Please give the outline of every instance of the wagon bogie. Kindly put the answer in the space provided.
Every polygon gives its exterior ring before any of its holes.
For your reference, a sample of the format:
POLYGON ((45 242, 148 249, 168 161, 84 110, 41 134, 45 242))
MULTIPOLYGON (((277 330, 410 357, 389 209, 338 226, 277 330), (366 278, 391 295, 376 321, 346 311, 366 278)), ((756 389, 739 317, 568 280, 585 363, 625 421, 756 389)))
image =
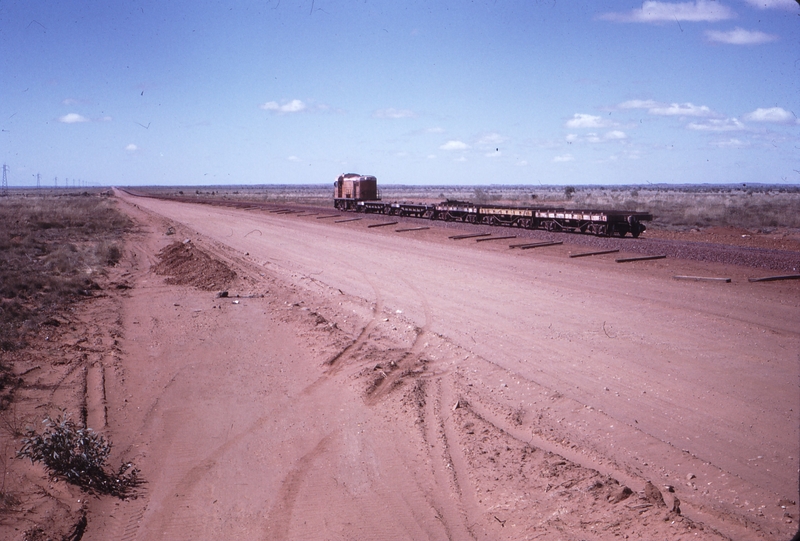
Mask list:
POLYGON ((375 213, 386 214, 386 205, 380 202, 372 201, 359 201, 356 205, 356 209, 358 212, 371 213, 375 213))

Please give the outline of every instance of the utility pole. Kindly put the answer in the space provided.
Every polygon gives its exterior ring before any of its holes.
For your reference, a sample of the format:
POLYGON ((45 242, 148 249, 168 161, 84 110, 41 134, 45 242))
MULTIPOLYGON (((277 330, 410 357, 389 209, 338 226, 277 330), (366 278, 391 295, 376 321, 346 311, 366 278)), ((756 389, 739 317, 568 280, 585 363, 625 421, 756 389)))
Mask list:
POLYGON ((8 195, 8 185, 7 176, 8 166, 5 164, 3 164, 2 175, 2 185, 0 188, 0 197, 4 197, 8 195))
POLYGON ((37 173, 36 178, 36 185, 37 189, 40 189, 40 175, 41 174, 37 173))
POLYGON ((54 179, 54 188, 58 189, 58 178, 57 175, 54 179))

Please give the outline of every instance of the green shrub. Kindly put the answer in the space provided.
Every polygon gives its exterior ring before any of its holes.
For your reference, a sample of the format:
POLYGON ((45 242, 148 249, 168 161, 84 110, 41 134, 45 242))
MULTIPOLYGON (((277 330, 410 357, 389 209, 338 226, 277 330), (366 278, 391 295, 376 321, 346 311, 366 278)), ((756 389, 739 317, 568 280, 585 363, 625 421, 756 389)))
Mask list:
POLYGON ((20 458, 28 458, 33 462, 41 462, 52 476, 66 481, 91 494, 100 495, 110 495, 123 499, 136 496, 136 488, 142 484, 138 470, 130 463, 123 463, 116 472, 106 471, 106 462, 111 450, 111 443, 89 428, 80 428, 65 416, 56 420, 46 417, 43 422, 45 429, 40 435, 30 428, 22 442, 22 447, 16 455, 20 458))

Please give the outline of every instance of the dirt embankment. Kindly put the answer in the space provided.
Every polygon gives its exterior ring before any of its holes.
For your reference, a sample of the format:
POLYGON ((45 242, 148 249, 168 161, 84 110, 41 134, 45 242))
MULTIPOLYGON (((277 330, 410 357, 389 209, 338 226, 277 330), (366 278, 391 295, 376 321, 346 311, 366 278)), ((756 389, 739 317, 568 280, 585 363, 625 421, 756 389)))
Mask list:
POLYGON ((153 272, 158 275, 167 276, 166 280, 168 284, 193 286, 204 290, 223 289, 236 278, 236 274, 229 266, 218 260, 213 258, 203 251, 196 248, 189 238, 181 242, 174 242, 161 250, 158 255, 159 261, 153 268, 153 272))

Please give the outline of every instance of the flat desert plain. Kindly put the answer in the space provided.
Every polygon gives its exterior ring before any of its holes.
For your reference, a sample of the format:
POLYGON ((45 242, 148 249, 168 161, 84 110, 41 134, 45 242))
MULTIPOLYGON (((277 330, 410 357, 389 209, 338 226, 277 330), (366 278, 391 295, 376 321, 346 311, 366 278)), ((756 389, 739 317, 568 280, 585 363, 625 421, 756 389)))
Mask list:
MULTIPOLYGON (((333 214, 329 209, 296 209, 292 214, 139 198, 119 192, 120 208, 137 223, 117 272, 116 350, 98 360, 87 376, 88 416, 114 443, 115 457, 135 463, 146 482, 136 500, 91 499, 83 504, 88 521, 83 540, 522 539, 572 540, 789 539, 797 532, 800 423, 800 280, 749 283, 748 278, 780 273, 757 267, 675 258, 619 263, 614 259, 637 254, 636 243, 647 239, 623 239, 620 253, 573 258, 567 256, 592 250, 576 235, 562 234, 563 244, 526 250, 508 248, 514 238, 487 242, 449 237, 463 232, 439 223, 409 220, 379 228, 390 217, 333 214), (732 279, 727 281, 675 280, 676 275, 732 279)), ((517 232, 493 228, 494 237, 517 232)))

